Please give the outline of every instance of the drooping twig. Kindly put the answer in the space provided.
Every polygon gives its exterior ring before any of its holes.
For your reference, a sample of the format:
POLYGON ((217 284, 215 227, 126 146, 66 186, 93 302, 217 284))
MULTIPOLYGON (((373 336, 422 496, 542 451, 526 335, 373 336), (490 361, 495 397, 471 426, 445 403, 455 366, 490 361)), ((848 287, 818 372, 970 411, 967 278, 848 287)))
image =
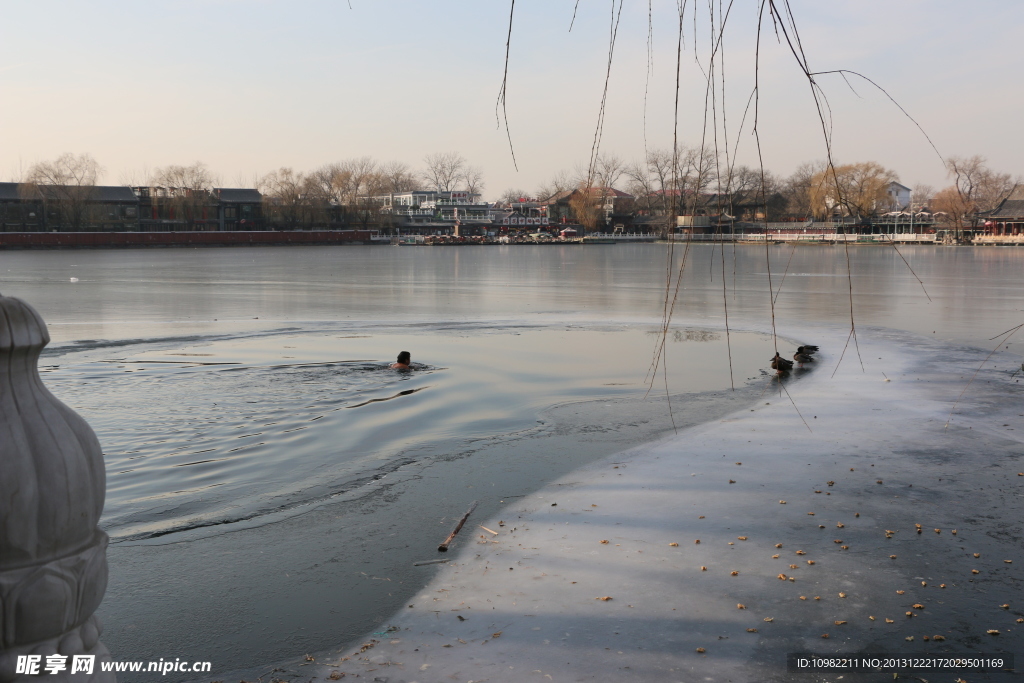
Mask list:
POLYGON ((851 329, 845 344, 844 345, 843 350, 831 376, 834 377, 840 366, 843 358, 848 347, 851 338, 853 335, 854 331, 851 327, 851 329))
POLYGON ((923 282, 910 265, 898 248, 895 241, 890 237, 889 241, 894 250, 898 254, 912 274, 921 286, 923 291, 930 302, 932 301, 923 282))
POLYGON ((508 71, 512 30, 512 23, 514 12, 515 0, 511 0, 510 5, 510 10, 509 21, 503 77, 496 104, 496 118, 500 128, 501 119, 504 119, 505 126, 514 168, 518 171, 515 155, 508 122, 506 104, 508 71), (501 110, 501 114, 499 118, 498 111, 499 106, 501 110))
POLYGON ((1002 345, 1007 341, 1018 331, 1024 327, 1024 323, 1011 329, 1001 335, 1003 337, 981 363, 955 401, 943 429, 947 429, 958 404, 981 370, 984 365, 999 348, 1002 345))
POLYGON ((930 137, 924 129, 914 117, 894 98, 890 95, 888 91, 870 78, 855 71, 844 69, 834 70, 815 72, 810 72, 808 75, 812 77, 821 75, 834 74, 836 73, 841 75, 845 78, 846 74, 854 75, 866 81, 883 93, 917 128, 925 138, 944 166, 946 165, 946 161, 930 137))
POLYGON ((792 405, 803 423, 808 430, 813 433, 808 423, 807 423, 792 397, 785 386, 784 382, 780 375, 779 380, 779 384, 781 388, 789 399, 792 405))
POLYGON ((643 110, 643 133, 644 155, 645 161, 648 157, 647 126, 647 109, 650 79, 653 71, 653 0, 648 0, 648 26, 647 49, 647 58, 643 110))
POLYGON ((849 256, 849 240, 844 238, 844 245, 848 274, 849 307, 851 332, 858 358, 861 366, 862 372, 866 372, 860 352, 859 347, 859 341, 857 335, 854 314, 852 268, 849 256))
POLYGON ((794 243, 791 247, 791 253, 788 262, 778 289, 775 294, 774 298, 773 303, 777 302, 778 297, 780 294, 789 270, 794 253, 795 255, 795 250, 796 244, 794 243))
POLYGON ((616 0, 611 1, 611 17, 608 54, 606 72, 602 95, 591 153, 590 166, 589 164, 586 193, 588 193, 587 200, 592 199, 589 195, 595 176, 603 130, 606 109, 607 97, 614 52, 621 13, 624 0, 618 0, 618 8, 616 12, 616 0))
MULTIPOLYGON (((679 202, 673 197, 668 233, 669 243, 666 259, 666 286, 663 304, 660 338, 656 344, 650 368, 645 382, 650 379, 646 396, 650 391, 656 378, 660 362, 663 357, 675 299, 671 297, 673 280, 675 247, 675 241, 672 226, 678 216, 679 202)), ((672 167, 672 197, 681 196, 678 181, 678 133, 680 78, 682 56, 683 28, 686 0, 682 0, 677 6, 679 23, 678 29, 675 80, 672 167)), ((689 248, 688 241, 679 270, 681 278, 689 248)), ((667 399, 671 417, 671 396, 666 394, 667 399)), ((678 293, 678 280, 675 288, 678 293)))

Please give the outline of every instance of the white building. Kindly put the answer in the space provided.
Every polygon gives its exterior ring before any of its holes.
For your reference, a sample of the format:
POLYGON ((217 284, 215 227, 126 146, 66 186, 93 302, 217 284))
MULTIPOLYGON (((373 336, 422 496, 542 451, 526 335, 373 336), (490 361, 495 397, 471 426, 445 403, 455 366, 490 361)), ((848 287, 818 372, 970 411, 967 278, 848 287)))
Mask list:
POLYGON ((409 191, 373 197, 372 199, 379 203, 382 213, 391 214, 397 218, 396 226, 406 229, 418 228, 447 231, 453 229, 456 223, 468 226, 488 227, 494 223, 490 205, 480 201, 481 194, 464 191, 409 191))
POLYGON ((892 211, 904 211, 910 208, 911 202, 911 189, 895 181, 890 183, 887 192, 889 199, 889 209, 892 211))

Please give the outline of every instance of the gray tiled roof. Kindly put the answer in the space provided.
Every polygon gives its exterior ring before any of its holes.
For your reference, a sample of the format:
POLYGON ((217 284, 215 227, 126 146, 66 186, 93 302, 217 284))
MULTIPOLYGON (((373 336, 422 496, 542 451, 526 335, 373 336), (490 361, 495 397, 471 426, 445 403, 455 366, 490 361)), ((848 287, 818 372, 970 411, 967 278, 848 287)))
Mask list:
MULTIPOLYGON (((94 186, 90 188, 81 188, 89 190, 88 201, 94 202, 111 203, 117 202, 122 203, 138 203, 138 199, 130 187, 124 186, 94 186)), ((45 197, 52 197, 58 194, 54 188, 66 186, 39 185, 38 188, 40 193, 45 197)))
POLYGON ((990 215, 991 218, 1017 218, 1024 217, 1024 185, 1017 185, 1009 194, 1007 198, 990 215))
POLYGON ((20 199, 20 196, 18 192, 18 183, 8 182, 0 182, 0 201, 15 201, 20 199))
POLYGON ((130 187, 124 186, 95 186, 95 193, 92 198, 93 201, 108 202, 121 202, 138 203, 138 198, 130 187))
POLYGON ((256 189, 230 188, 214 188, 214 193, 222 202, 233 203, 260 203, 262 200, 262 194, 256 189))
POLYGON ((1020 200, 1006 199, 991 215, 992 218, 1019 218, 1024 217, 1024 200, 1020 200))

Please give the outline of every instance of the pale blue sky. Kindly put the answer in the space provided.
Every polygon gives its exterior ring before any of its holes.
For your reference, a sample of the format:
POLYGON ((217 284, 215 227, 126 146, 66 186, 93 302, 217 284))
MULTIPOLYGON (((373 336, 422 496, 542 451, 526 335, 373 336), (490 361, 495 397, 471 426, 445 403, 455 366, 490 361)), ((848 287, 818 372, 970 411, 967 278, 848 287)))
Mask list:
MULTIPOLYGON (((285 165, 306 171, 325 163, 365 155, 420 166, 428 153, 455 150, 484 169, 488 199, 512 186, 532 190, 559 170, 588 161, 604 75, 611 1, 581 0, 574 28, 569 32, 574 0, 519 0, 516 5, 508 91, 508 114, 520 171, 514 170, 503 130, 496 127, 495 102, 501 81, 509 3, 489 0, 431 2, 350 0, 291 2, 224 0, 157 2, 92 2, 1 2, 0 39, 0 178, 12 178, 35 162, 67 152, 89 152, 106 168, 104 182, 115 183, 146 168, 204 160, 228 186, 285 165)), ((880 83, 921 123, 944 155, 984 155, 997 170, 1024 175, 1024 138, 1018 133, 1023 104, 1019 80, 1024 60, 1017 34, 1024 23, 1024 3, 1017 0, 791 0, 812 69, 855 69, 880 83)), ((874 160, 897 171, 903 183, 946 184, 941 163, 915 127, 877 91, 853 80, 856 95, 836 76, 822 81, 832 102, 837 162, 874 160)), ((824 158, 822 138, 808 90, 790 55, 768 34, 761 53, 761 137, 765 166, 786 176, 804 161, 824 158)), ((602 150, 629 160, 642 158, 645 144, 644 94, 647 71, 647 2, 626 0, 613 64, 602 150)), ((648 88, 646 138, 649 148, 671 145, 676 33, 675 2, 654 0, 654 65, 648 88)), ((731 146, 752 87, 756 0, 734 0, 726 38, 726 108, 731 146)), ((683 142, 699 144, 704 106, 704 84, 694 60, 693 19, 687 18, 680 115, 683 142)), ((708 41, 707 0, 699 0, 696 52, 706 63, 708 41)), ((757 163, 749 126, 740 138, 739 161, 757 163)))

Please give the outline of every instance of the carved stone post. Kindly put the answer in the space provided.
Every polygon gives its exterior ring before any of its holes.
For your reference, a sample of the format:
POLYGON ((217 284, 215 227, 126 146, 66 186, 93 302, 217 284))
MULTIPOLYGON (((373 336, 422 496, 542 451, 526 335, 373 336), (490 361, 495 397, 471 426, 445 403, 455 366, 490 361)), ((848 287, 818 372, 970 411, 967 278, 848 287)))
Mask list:
POLYGON ((19 299, 0 296, 0 683, 72 683, 115 683, 115 674, 101 672, 100 662, 109 660, 109 652, 99 640, 101 627, 94 613, 102 599, 107 585, 106 534, 97 528, 105 497, 105 470, 100 444, 86 421, 51 394, 42 383, 37 366, 41 349, 50 341, 46 325, 36 310, 19 299), (37 674, 15 673, 19 655, 42 655, 37 674), (71 673, 75 655, 95 655, 92 674, 71 673), (65 655, 64 669, 52 675, 46 669, 49 655, 65 655))

